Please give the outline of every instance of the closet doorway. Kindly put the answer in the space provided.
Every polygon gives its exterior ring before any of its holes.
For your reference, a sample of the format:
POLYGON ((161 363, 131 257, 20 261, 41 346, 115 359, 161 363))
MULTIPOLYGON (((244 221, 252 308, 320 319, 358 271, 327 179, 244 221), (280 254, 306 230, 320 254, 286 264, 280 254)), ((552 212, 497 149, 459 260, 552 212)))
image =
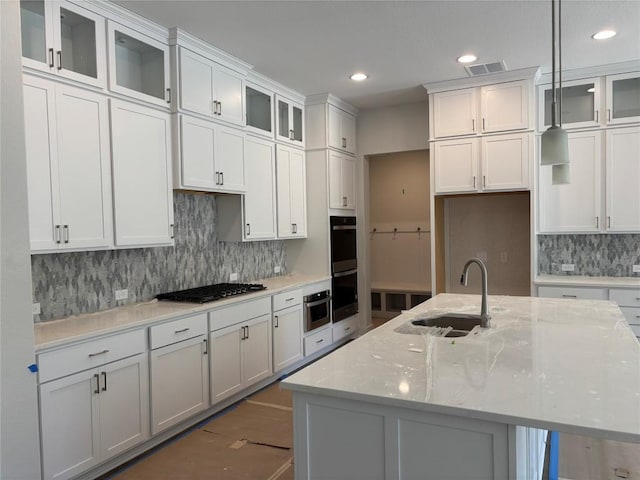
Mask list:
POLYGON ((369 156, 369 258, 371 285, 371 311, 374 322, 394 317, 402 311, 426 300, 431 297, 430 212, 429 150, 413 151, 369 156))

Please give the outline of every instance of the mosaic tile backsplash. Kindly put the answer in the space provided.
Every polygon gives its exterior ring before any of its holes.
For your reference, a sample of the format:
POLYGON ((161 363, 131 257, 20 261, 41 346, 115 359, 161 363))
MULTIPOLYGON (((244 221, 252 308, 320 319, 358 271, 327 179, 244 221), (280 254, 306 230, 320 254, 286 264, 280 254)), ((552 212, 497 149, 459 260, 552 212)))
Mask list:
POLYGON ((274 266, 280 265, 282 274, 286 274, 286 249, 284 241, 243 242, 227 242, 217 241, 215 228, 216 212, 216 196, 174 192, 175 236, 175 247, 164 247, 86 252, 32 255, 33 301, 41 304, 41 314, 35 317, 35 321, 46 321, 65 317, 76 314, 94 312, 129 303, 148 301, 159 293, 228 281, 230 272, 237 272, 239 282, 247 282, 273 276, 274 266), (128 288, 129 299, 115 303, 114 290, 128 288))
POLYGON ((640 234, 611 234, 597 235, 538 235, 537 239, 538 249, 538 274, 598 276, 625 277, 640 277, 639 273, 633 273, 632 266, 640 264, 640 234), (560 270, 563 263, 573 263, 576 269, 572 272, 564 272, 560 270))

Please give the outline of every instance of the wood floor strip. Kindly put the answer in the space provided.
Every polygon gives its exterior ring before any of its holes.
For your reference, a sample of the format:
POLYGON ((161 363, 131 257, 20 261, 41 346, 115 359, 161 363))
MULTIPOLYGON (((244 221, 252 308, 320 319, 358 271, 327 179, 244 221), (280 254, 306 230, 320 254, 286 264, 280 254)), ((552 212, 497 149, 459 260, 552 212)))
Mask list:
POLYGON ((293 457, 292 457, 287 460, 287 461, 272 474, 267 480, 276 480, 279 478, 292 466, 293 462, 293 457))
POLYGON ((292 411, 292 407, 284 406, 280 405, 261 402, 256 401, 252 400, 246 400, 246 402, 251 404, 265 406, 283 410, 286 411, 292 411))

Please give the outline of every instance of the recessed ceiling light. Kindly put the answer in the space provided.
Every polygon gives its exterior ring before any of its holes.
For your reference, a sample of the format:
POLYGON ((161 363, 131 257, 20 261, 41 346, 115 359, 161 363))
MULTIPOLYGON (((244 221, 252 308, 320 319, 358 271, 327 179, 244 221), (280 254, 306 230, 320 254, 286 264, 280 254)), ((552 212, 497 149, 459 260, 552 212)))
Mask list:
POLYGON ((598 40, 608 39, 616 35, 617 32, 612 30, 602 30, 592 35, 592 38, 598 40))
POLYGON ((475 55, 471 54, 466 54, 457 58, 457 61, 460 63, 469 63, 474 61, 478 59, 477 58, 475 55))
POLYGON ((350 79, 358 82, 366 80, 368 77, 365 73, 357 72, 359 73, 355 73, 350 76, 350 79))

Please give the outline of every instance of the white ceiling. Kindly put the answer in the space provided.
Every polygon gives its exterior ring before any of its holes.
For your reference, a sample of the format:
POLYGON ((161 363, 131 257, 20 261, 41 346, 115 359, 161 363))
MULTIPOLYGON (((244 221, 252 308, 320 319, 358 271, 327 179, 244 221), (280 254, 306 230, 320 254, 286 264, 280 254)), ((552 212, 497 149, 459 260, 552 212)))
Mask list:
MULTIPOLYGON (((551 4, 550 0, 397 1, 268 1, 116 0, 117 3, 166 27, 176 26, 253 65, 257 71, 305 95, 330 92, 362 109, 426 99, 423 83, 466 77, 465 69, 454 60, 463 53, 472 52, 478 56, 477 64, 504 60, 509 70, 540 65, 543 72, 551 70, 551 4), (364 71, 370 76, 366 82, 357 83, 347 79, 354 71, 364 71)), ((563 70, 640 59, 640 0, 565 0, 562 4, 562 52, 563 70), (613 28, 619 33, 613 39, 597 42, 589 37, 603 28, 613 28)))

